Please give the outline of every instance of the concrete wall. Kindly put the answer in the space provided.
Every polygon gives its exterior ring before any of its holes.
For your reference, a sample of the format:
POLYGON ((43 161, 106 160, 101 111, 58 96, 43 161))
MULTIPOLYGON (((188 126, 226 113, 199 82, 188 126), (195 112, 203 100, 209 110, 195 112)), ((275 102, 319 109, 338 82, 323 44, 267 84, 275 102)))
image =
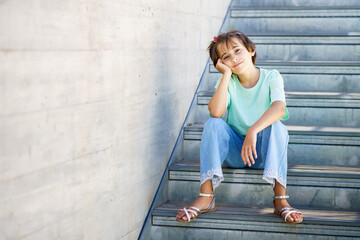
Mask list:
POLYGON ((136 0, 132 1, 86 0, 73 1, 67 0, 2 0, 0 4, 0 104, 0 239, 136 239, 154 195, 194 93, 207 59, 206 47, 220 27, 230 1, 206 0, 136 0))

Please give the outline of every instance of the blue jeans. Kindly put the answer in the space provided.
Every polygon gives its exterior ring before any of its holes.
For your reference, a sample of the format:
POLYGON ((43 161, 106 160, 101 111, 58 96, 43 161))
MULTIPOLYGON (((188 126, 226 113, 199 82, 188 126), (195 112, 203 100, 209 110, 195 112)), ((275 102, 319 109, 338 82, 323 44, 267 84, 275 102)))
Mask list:
POLYGON ((257 134, 256 151, 257 155, 257 159, 253 156, 255 164, 249 167, 243 163, 241 156, 241 152, 245 137, 231 127, 221 118, 211 118, 205 123, 202 137, 200 151, 200 182, 201 186, 207 179, 212 179, 213 191, 224 180, 221 166, 224 165, 231 168, 243 168, 264 169, 263 179, 271 184, 274 189, 275 184, 275 180, 286 188, 287 164, 287 151, 289 138, 288 131, 285 125, 279 120, 275 122, 257 134))

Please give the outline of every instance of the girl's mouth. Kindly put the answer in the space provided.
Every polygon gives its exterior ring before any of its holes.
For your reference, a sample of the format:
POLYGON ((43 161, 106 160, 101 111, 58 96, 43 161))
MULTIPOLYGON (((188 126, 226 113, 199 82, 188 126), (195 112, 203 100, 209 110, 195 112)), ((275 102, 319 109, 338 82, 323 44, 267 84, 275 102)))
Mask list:
POLYGON ((239 63, 234 66, 234 67, 238 67, 242 62, 239 62, 239 63))

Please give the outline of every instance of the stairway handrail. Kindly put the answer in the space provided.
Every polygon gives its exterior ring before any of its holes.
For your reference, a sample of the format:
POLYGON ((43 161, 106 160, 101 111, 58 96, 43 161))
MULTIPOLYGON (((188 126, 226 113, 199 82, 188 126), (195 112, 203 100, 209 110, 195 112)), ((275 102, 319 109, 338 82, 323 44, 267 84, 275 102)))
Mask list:
MULTIPOLYGON (((145 227, 149 220, 152 212, 154 208, 155 203, 157 199, 161 188, 165 181, 165 177, 172 162, 174 155, 175 151, 179 144, 182 139, 183 134, 185 125, 189 117, 191 111, 196 103, 196 97, 197 95, 207 69, 208 69, 210 58, 208 58, 199 82, 196 89, 190 106, 184 121, 182 125, 178 136, 176 142, 172 151, 165 169, 163 174, 161 180, 154 197, 147 214, 141 230, 139 235, 138 240, 140 240, 144 231, 145 227)), ((218 36, 221 32, 225 23, 225 21, 229 15, 233 0, 231 0, 218 34, 218 36)))

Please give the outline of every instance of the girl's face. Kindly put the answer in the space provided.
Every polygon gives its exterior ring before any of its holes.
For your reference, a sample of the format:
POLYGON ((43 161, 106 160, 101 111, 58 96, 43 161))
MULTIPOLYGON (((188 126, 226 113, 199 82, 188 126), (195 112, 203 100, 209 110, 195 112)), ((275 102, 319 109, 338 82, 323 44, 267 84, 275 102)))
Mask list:
POLYGON ((217 52, 221 59, 223 63, 231 69, 233 73, 238 74, 239 74, 245 71, 248 67, 253 66, 252 60, 252 56, 254 56, 255 52, 256 51, 250 52, 249 52, 243 44, 237 38, 233 38, 231 42, 227 45, 225 41, 217 46, 217 52))

